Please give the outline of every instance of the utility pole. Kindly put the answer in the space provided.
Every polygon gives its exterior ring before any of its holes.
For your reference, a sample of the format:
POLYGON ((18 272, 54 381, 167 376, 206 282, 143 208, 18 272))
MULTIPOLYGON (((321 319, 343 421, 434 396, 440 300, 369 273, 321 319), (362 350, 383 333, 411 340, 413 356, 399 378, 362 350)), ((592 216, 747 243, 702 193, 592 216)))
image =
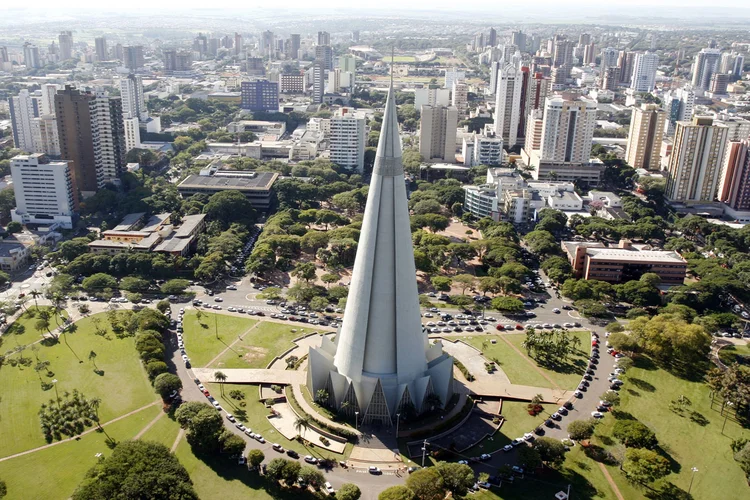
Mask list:
POLYGON ((424 467, 425 461, 425 457, 428 443, 426 439, 425 439, 423 443, 422 451, 423 451, 422 457, 422 461, 421 466, 424 467))
POLYGON ((689 495, 691 490, 694 478, 696 472, 698 472, 698 468, 696 467, 692 467, 691 470, 692 472, 691 479, 688 491, 688 495, 689 495))
POLYGON ((396 437, 398 440, 398 434, 400 419, 400 413, 397 413, 396 415, 397 419, 396 432, 396 437))

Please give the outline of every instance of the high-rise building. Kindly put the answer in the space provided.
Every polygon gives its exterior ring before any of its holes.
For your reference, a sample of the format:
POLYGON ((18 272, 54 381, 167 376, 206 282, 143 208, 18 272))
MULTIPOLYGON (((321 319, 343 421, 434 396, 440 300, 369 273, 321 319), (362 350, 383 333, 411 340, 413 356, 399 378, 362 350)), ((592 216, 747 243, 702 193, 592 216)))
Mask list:
POLYGON ((528 89, 526 93, 527 100, 525 107, 527 116, 531 110, 543 108, 545 100, 549 93, 551 83, 549 78, 544 77, 542 73, 535 73, 528 81, 528 89))
POLYGON ((709 48, 705 48, 696 54, 693 66, 692 83, 693 87, 698 90, 705 91, 709 89, 712 75, 718 71, 721 57, 721 50, 709 48))
POLYGON ((522 84, 523 74, 519 69, 510 63, 506 63, 498 72, 495 106, 495 112, 494 125, 497 136, 501 137, 506 147, 510 148, 518 144, 518 129, 520 117, 520 105, 522 90, 522 84))
POLYGON ((544 113, 543 109, 532 109, 529 113, 526 122, 526 134, 525 138, 524 149, 528 151, 539 151, 541 148, 541 143, 543 131, 543 119, 544 113))
POLYGON ((330 33, 325 31, 319 31, 317 35, 317 45, 323 45, 330 46, 331 42, 330 33))
POLYGON ((22 89, 17 96, 9 98, 9 106, 12 130, 15 147, 25 152, 33 153, 37 152, 33 134, 32 121, 34 118, 39 116, 39 99, 34 99, 27 89, 22 89))
POLYGON ((432 106, 422 105, 421 110, 419 140, 419 152, 426 161, 443 161, 451 163, 455 162, 456 140, 458 113, 455 107, 432 106))
POLYGON ((123 48, 124 66, 131 71, 135 71, 139 69, 144 67, 143 47, 139 45, 134 46, 126 46, 123 48))
POLYGON ((98 62, 109 60, 107 46, 107 42, 105 37, 95 37, 95 44, 96 58, 98 62))
POLYGON ((463 119, 467 117, 468 111, 468 84, 461 82, 453 82, 451 105, 457 109, 459 119, 463 119))
POLYGON ((712 96, 722 96, 727 94, 727 91, 730 80, 730 74, 716 73, 712 74, 710 86, 709 90, 712 96))
POLYGON ((360 40, 360 31, 358 30, 353 30, 351 33, 351 41, 355 43, 358 43, 360 40))
POLYGON ((674 143, 667 170, 667 179, 665 196, 669 201, 687 204, 713 202, 718 194, 718 188, 721 177, 722 164, 727 145, 728 127, 721 125, 715 125, 712 118, 697 116, 691 121, 683 121, 677 122, 674 139, 674 143))
POLYGON ((234 35, 233 47, 234 49, 234 55, 239 56, 243 52, 244 48, 244 44, 242 35, 239 33, 235 32, 234 35))
POLYGON ((351 73, 353 76, 356 72, 356 60, 355 56, 351 55, 342 55, 338 60, 338 66, 342 71, 351 73))
POLYGON ((544 161, 574 163, 588 163, 590 158, 592 141, 596 118, 597 103, 592 100, 572 94, 564 94, 546 98, 545 103, 540 153, 540 158, 544 161))
POLYGON ((750 138, 750 121, 739 116, 725 114, 721 113, 713 123, 717 125, 725 125, 728 129, 728 141, 737 142, 750 138))
POLYGON ((127 115, 123 115, 123 122, 125 142, 125 151, 128 152, 132 149, 137 148, 141 148, 142 144, 140 138, 140 134, 139 119, 136 117, 128 117, 127 115))
POLYGON ((671 136, 674 134, 676 123, 680 121, 692 121, 695 98, 695 92, 689 87, 672 90, 665 94, 664 99, 664 106, 666 114, 667 125, 666 130, 666 135, 671 136))
POLYGON ((301 45, 301 34, 290 34, 290 52, 289 57, 292 59, 299 59, 299 52, 301 45))
POLYGON ((635 169, 660 170, 660 150, 663 138, 665 115, 664 111, 656 104, 643 104, 640 108, 634 107, 632 113, 626 152, 626 162, 635 169))
POLYGON ((120 43, 116 43, 114 49, 114 59, 117 60, 122 61, 124 58, 123 49, 123 45, 120 43))
POLYGON ((108 182, 117 182, 125 166, 125 143, 121 101, 120 98, 111 98, 100 92, 80 91, 66 84, 65 89, 58 91, 55 97, 55 105, 61 156, 69 162, 73 184, 73 192, 76 199, 94 194, 108 182))
POLYGON ((556 35, 554 42, 553 63, 553 67, 558 67, 567 66, 572 67, 573 61, 573 49, 574 45, 572 41, 567 40, 562 37, 556 35))
POLYGON ((491 47, 495 47, 497 44, 497 31, 493 28, 495 27, 491 27, 489 31, 488 40, 488 45, 491 47))
POLYGON ((60 149, 56 118, 55 114, 44 114, 32 119, 32 130, 34 149, 35 153, 41 153, 57 157, 60 156, 60 149))
POLYGON ((630 86, 633 77, 636 53, 629 51, 620 51, 618 58, 617 64, 619 68, 619 83, 624 86, 630 86))
POLYGON ((610 66, 605 69, 603 73, 603 77, 600 82, 600 88, 611 91, 616 91, 620 80, 620 68, 616 66, 610 66))
POLYGON ((616 49, 609 47, 602 49, 601 56, 601 72, 604 73, 607 68, 611 67, 618 66, 618 59, 619 53, 616 49))
POLYGON ((364 169, 365 133, 365 116, 352 108, 342 107, 330 118, 330 161, 340 166, 359 173, 363 173, 364 169))
POLYGON ((735 215, 731 213, 737 211, 746 212, 750 211, 750 138, 742 141, 730 142, 727 147, 727 152, 719 186, 718 199, 727 205, 730 210, 728 215, 735 215))
POLYGON ((632 76, 630 85, 632 89, 638 92, 650 92, 655 88, 656 76, 659 60, 658 55, 647 51, 646 53, 636 53, 634 60, 632 76))
POLYGON ((0 63, 6 63, 10 62, 10 60, 8 50, 6 46, 0 46, 0 63))
POLYGON ((314 62, 307 74, 309 76, 309 80, 312 84, 312 99, 313 103, 319 104, 323 102, 324 86, 324 72, 322 64, 319 62, 314 62))
POLYGON ((292 73, 288 74, 281 74, 279 78, 280 90, 281 93, 300 93, 300 94, 304 92, 304 75, 300 73, 292 73))
POLYGON ((241 108, 253 111, 278 111, 279 107, 279 87, 278 82, 273 82, 266 80, 255 80, 253 81, 245 81, 241 82, 241 108))
POLYGON ((56 223, 67 229, 72 229, 74 213, 77 205, 73 190, 72 176, 68 161, 50 161, 44 154, 31 154, 12 157, 10 167, 16 203, 16 208, 10 211, 12 219, 23 224, 41 224, 48 225, 56 223))
POLYGON ((393 425, 393 419, 410 407, 418 414, 431 407, 427 398, 433 393, 444 406, 453 394, 453 360, 442 351, 441 342, 431 343, 422 330, 405 184, 394 92, 391 86, 388 96, 368 196, 344 319, 335 342, 325 338, 319 348, 310 348, 307 384, 312 394, 325 390, 328 395, 328 404, 351 417, 356 411, 359 422, 389 427, 393 425))
POLYGON ((136 118, 145 122, 148 118, 148 112, 145 101, 142 81, 142 77, 131 73, 127 76, 120 79, 119 86, 122 100, 123 118, 136 118))
POLYGON ((208 40, 208 36, 203 34, 204 33, 199 33, 194 39, 192 48, 193 52, 197 55, 198 59, 202 60, 209 53, 208 40))
POLYGON ((583 57, 583 65, 592 65, 595 61, 595 43, 591 43, 584 46, 583 57))
POLYGON ((591 42, 591 35, 586 33, 581 33, 579 36, 578 46, 585 46, 590 44, 591 42))
POLYGON ((24 63, 27 69, 36 68, 41 68, 43 65, 40 56, 38 47, 35 45, 28 43, 24 43, 23 49, 24 59, 24 63))
POLYGON ((273 31, 268 30, 263 32, 260 39, 260 52, 263 57, 268 57, 269 59, 273 59, 275 50, 275 37, 273 31))
POLYGON ((47 115, 55 113, 54 98, 55 95, 60 86, 56 84, 49 83, 41 85, 41 96, 39 100, 39 115, 47 115))
POLYGON ((415 100, 414 105, 416 109, 421 109, 421 106, 425 105, 432 106, 442 106, 446 107, 450 105, 450 89, 430 88, 415 89, 415 100))
POLYGON ((321 64, 324 71, 329 71, 333 70, 333 54, 332 47, 328 45, 319 45, 315 47, 315 60, 321 64))
POLYGON ((453 83, 455 81, 464 81, 466 77, 465 71, 460 71, 455 68, 446 69, 443 88, 452 89, 453 83))
POLYGON ((515 45, 520 52, 527 52, 527 39, 526 34, 521 31, 513 31, 511 34, 511 44, 515 45))
POLYGON ((73 58, 73 37, 71 31, 62 31, 58 38, 60 49, 60 59, 64 61, 64 60, 68 60, 73 58))
POLYGON ((176 72, 186 72, 191 70, 193 59, 192 53, 189 51, 180 51, 172 49, 166 49, 163 51, 165 72, 170 75, 176 72))

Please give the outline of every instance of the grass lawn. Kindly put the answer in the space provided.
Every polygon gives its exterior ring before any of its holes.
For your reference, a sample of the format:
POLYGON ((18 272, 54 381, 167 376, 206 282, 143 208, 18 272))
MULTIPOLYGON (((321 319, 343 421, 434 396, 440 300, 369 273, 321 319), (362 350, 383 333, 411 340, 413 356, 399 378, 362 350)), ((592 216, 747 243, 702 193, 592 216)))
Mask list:
POLYGON ((179 424, 174 420, 165 414, 149 429, 140 437, 141 440, 154 441, 162 444, 171 449, 172 446, 180 429, 179 424))
MULTIPOLYGON (((286 324, 266 321, 244 336, 243 340, 233 345, 231 350, 226 352, 215 362, 209 367, 214 368, 266 368, 273 358, 294 346, 292 340, 316 329, 309 327, 303 328, 286 324)), ((192 358, 192 349, 188 346, 188 351, 192 358)))
POLYGON ((483 453, 490 453, 500 449, 504 446, 510 443, 513 439, 521 437, 526 433, 531 432, 540 425, 542 425, 547 416, 556 410, 558 406, 552 405, 543 405, 544 411, 535 417, 528 414, 527 407, 528 403, 524 402, 515 402, 503 401, 502 410, 501 414, 506 420, 498 431, 490 438, 488 438, 463 453, 468 456, 477 456, 483 453))
MULTIPOLYGON (((210 392, 220 403, 225 410, 231 413, 255 433, 260 433, 268 442, 281 444, 286 449, 293 449, 302 455, 312 455, 318 457, 329 457, 337 461, 342 459, 342 455, 328 452, 319 447, 307 448, 300 443, 287 440, 273 427, 266 417, 270 413, 266 406, 258 401, 258 386, 239 386, 225 387, 225 395, 221 395, 219 384, 215 383, 205 384, 210 392), (229 398, 229 392, 236 389, 240 390, 246 395, 243 401, 247 404, 244 408, 239 405, 240 401, 229 398)), ((253 447, 249 446, 246 451, 253 447)))
POLYGON ((256 324, 256 320, 223 314, 218 314, 201 311, 200 318, 197 310, 190 309, 185 312, 183 325, 184 330, 183 335, 187 352, 193 366, 204 367, 243 333, 256 324), (218 338, 215 334, 218 328, 218 338))
MULTIPOLYGON (((392 60, 396 63, 400 63, 415 62, 416 58, 413 56, 394 56, 392 60)), ((381 61, 389 63, 391 62, 391 56, 384 56, 381 61)))
POLYGON ((719 352, 720 359, 726 364, 737 363, 750 368, 750 344, 744 344, 742 345, 732 345, 722 348, 719 352))
POLYGON ((487 341, 487 347, 483 351, 486 358, 491 359, 497 359, 500 367, 514 384, 553 388, 552 384, 536 370, 532 369, 527 359, 529 359, 545 373, 549 378, 557 383, 562 389, 575 389, 579 383, 587 365, 588 359, 588 347, 590 343, 590 333, 582 331, 573 331, 572 334, 580 338, 582 349, 571 356, 567 364, 563 366, 558 370, 540 366, 532 359, 525 356, 525 350, 521 346, 526 337, 524 333, 500 335, 470 336, 465 340, 469 343, 482 351, 483 345, 487 341), (502 339, 504 338, 508 340, 524 354, 522 355, 517 352, 502 339), (490 343, 492 339, 496 340, 495 344, 490 343))
MULTIPOLYGON (((95 334, 91 316, 76 322, 78 332, 64 335, 68 339, 51 346, 38 343, 39 349, 36 353, 27 348, 22 357, 33 360, 31 366, 12 366, 7 363, 0 369, 0 386, 4 387, 0 404, 0 434, 2 438, 0 456, 7 456, 46 444, 39 423, 38 413, 41 404, 55 398, 55 389, 42 391, 40 377, 48 383, 57 378, 57 390, 62 398, 65 392, 71 392, 76 389, 89 399, 99 397, 102 401, 99 412, 102 421, 107 421, 152 402, 158 398, 150 384, 134 347, 134 338, 117 339, 111 332, 107 335, 109 339, 95 334), (50 376, 44 372, 38 373, 34 370, 37 355, 40 361, 49 363, 50 376), (88 359, 91 351, 96 352, 95 365, 103 374, 97 375, 94 371, 94 363, 88 359)), ((99 314, 103 327, 108 325, 105 314, 99 314)))
MULTIPOLYGON (((34 326, 38 319, 35 313, 39 310, 47 310, 52 311, 52 307, 46 306, 37 307, 33 305, 27 306, 27 311, 20 315, 18 319, 9 326, 7 331, 0 338, 0 352, 5 352, 11 350, 20 345, 29 345, 35 342, 42 340, 45 336, 49 337, 47 330, 38 331, 34 326)), ((58 325, 54 317, 50 317, 50 330, 54 331, 58 325)), ((63 311, 62 315, 57 317, 62 325, 62 318, 69 316, 63 311)))
MULTIPOLYGON (((97 462, 96 453, 103 453, 105 457, 111 455, 111 451, 105 444, 106 437, 105 433, 93 432, 84 436, 80 440, 67 442, 42 450, 5 461, 0 462, 0 477, 7 483, 8 495, 4 500, 29 499, 63 500, 69 498, 84 476, 87 470, 97 462)), ((161 412, 161 407, 157 405, 143 410, 124 419, 104 427, 107 434, 118 441, 131 439, 161 412)), ((11 436, 3 432, 4 439, 11 436)))
MULTIPOLYGON (((720 405, 711 406, 708 386, 703 383, 684 380, 654 366, 648 359, 637 361, 636 366, 628 371, 624 376, 625 385, 621 393, 622 402, 620 410, 628 413, 651 428, 655 433, 664 456, 673 462, 672 473, 666 479, 686 491, 691 479, 691 467, 698 468, 692 488, 693 497, 703 500, 737 498, 747 494, 747 484, 740 468, 733 459, 730 444, 733 439, 750 438, 750 430, 744 429, 735 421, 728 419, 723 433, 724 418, 720 413, 720 405), (692 403, 683 410, 683 417, 670 409, 670 402, 676 400, 682 396, 692 403)), ((626 498, 643 498, 643 489, 630 484, 616 467, 610 467, 610 472, 626 498)), ((615 445, 611 433, 615 419, 609 414, 597 428, 595 442, 606 447, 615 445)))

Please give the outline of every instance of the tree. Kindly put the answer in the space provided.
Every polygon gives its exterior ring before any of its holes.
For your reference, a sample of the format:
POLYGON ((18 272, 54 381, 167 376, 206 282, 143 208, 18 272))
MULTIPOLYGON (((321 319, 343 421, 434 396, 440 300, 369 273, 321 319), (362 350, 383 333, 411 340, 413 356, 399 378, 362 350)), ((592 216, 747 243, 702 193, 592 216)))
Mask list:
POLYGON ((261 465, 265 458, 264 453, 259 449, 252 449, 248 452, 247 459, 248 463, 253 467, 257 468, 261 465))
POLYGON ((96 273, 84 279, 82 283, 82 286, 84 290, 90 293, 101 292, 111 289, 117 288, 117 280, 111 275, 104 273, 96 273))
POLYGON ((670 471, 670 466, 669 461, 657 453, 648 449, 634 448, 628 448, 626 451, 622 469, 629 478, 638 482, 645 483, 649 483, 667 475, 670 471))
POLYGON ((89 361, 91 361, 94 366, 96 372, 98 369, 96 365, 96 361, 97 353, 93 350, 91 350, 88 356, 89 361))
POLYGON ((220 440, 221 444, 221 450, 225 453, 231 456, 239 455, 243 454, 246 444, 243 438, 230 432, 225 430, 221 436, 220 440))
POLYGON ((336 498, 339 500, 358 500, 361 496, 361 492, 360 488, 356 485, 351 483, 347 483, 342 485, 336 493, 336 498))
POLYGON ((84 479, 72 495, 73 500, 96 500, 104 498, 158 498, 187 500, 198 499, 198 495, 193 489, 192 482, 187 471, 165 445, 154 442, 135 440, 117 443, 110 456, 101 460, 88 471, 84 479))
POLYGON ((171 279, 161 285, 160 290, 163 294, 178 295, 184 292, 190 285, 189 281, 184 279, 171 279))
POLYGON ((621 442, 625 446, 629 448, 643 448, 652 449, 656 447, 658 443, 655 434, 647 426, 636 420, 617 420, 613 429, 613 436, 621 442))
POLYGON ((295 430, 299 433, 302 429, 302 437, 304 438, 305 433, 307 429, 311 427, 312 422, 310 417, 306 415, 299 416, 295 419, 294 426, 295 430))
POLYGON ((233 222, 244 221, 254 222, 256 218, 256 213, 248 199, 241 192, 234 190, 226 190, 213 194, 204 208, 207 218, 211 221, 219 221, 225 229, 233 222))
POLYGON ((321 280, 329 287, 330 290, 330 285, 339 281, 340 277, 340 275, 336 273, 326 273, 321 276, 321 280))
POLYGON ((128 276, 121 279, 119 287, 122 291, 123 290, 130 292, 141 292, 149 289, 149 283, 147 280, 135 277, 128 276))
POLYGON ((268 287, 262 291, 257 297, 268 300, 277 300, 281 298, 281 294, 282 290, 278 287, 268 287))
POLYGON ((224 389, 223 387, 224 383, 227 379, 227 375, 221 371, 217 371, 215 372, 214 373, 214 380, 220 383, 220 389, 222 396, 224 393, 224 389))
POLYGON ((164 313, 166 313, 166 311, 170 310, 171 306, 170 302, 167 299, 159 301, 156 305, 156 308, 159 312, 164 313))
POLYGON ((461 293, 465 294, 466 289, 473 287, 476 280, 474 276, 467 274, 460 274, 453 277, 453 283, 461 288, 461 293))
POLYGON ((518 462, 524 467, 528 469, 532 469, 537 468, 542 465, 542 460, 540 454, 538 450, 532 447, 522 446, 519 451, 518 456, 518 462))
MULTIPOLYGON (((202 281, 213 281, 215 280, 226 272, 226 261, 220 252, 213 252, 205 256, 200 262, 194 273, 195 278, 202 281)), ((248 265, 250 264, 250 260, 248 260, 248 265)))
POLYGON ((450 278, 442 276, 435 276, 431 278, 431 283, 436 290, 441 291, 449 291, 451 287, 452 281, 450 278))
POLYGON ((7 486, 5 482, 6 481, 0 480, 0 498, 4 498, 7 494, 7 486))
POLYGON ((562 464, 565 458, 565 447, 560 440, 546 437, 538 437, 533 443, 533 447, 539 454, 542 461, 548 465, 556 466, 562 464))
POLYGON ((11 234, 15 234, 19 233, 23 231, 23 227, 21 223, 16 221, 12 221, 6 226, 6 231, 11 234))
POLYGON ((571 439, 578 441, 590 439, 594 432, 596 421, 593 419, 588 419, 586 420, 577 420, 573 421, 568 424, 568 434, 571 439))
POLYGON ((412 207, 412 212, 417 215, 434 214, 438 214, 441 209, 441 205, 437 200, 431 199, 425 199, 416 203, 412 207))
POLYGON ((524 308, 523 303, 518 298, 512 297, 497 297, 491 300, 491 304, 493 308, 501 312, 514 313, 521 312, 524 308))
POLYGON ((165 401, 173 391, 180 391, 182 388, 182 383, 179 377, 176 375, 168 373, 162 373, 154 379, 154 389, 165 401))
POLYGON ((282 458, 273 458, 269 463, 266 468, 265 475, 272 480, 278 481, 282 479, 283 475, 283 471, 286 464, 287 460, 282 458))
POLYGON ((536 230, 527 234, 523 239, 531 252, 538 255, 546 255, 558 253, 560 249, 554 237, 550 232, 541 230, 536 230))
POLYGON ((305 483, 316 486, 322 486, 325 482, 325 478, 323 474, 316 468, 309 465, 305 465, 301 467, 299 472, 299 476, 305 483))
POLYGON ((412 473, 406 480, 406 487, 413 492, 416 499, 421 500, 442 500, 445 496, 446 490, 443 484, 443 479, 435 467, 420 469, 412 473))
POLYGON ((322 296, 313 297, 310 301, 310 308, 315 311, 319 312, 324 310, 329 304, 328 300, 322 296))
POLYGON ((296 265, 294 269, 291 273, 291 275, 307 282, 308 283, 316 278, 316 267, 314 263, 310 262, 301 262, 296 265))
POLYGON ((378 497, 378 500, 414 500, 415 498, 414 492, 405 486, 401 485, 396 485, 398 486, 393 486, 386 489, 381 492, 378 497))
POLYGON ((635 336, 628 334, 620 332, 616 332, 611 334, 609 338, 610 345, 615 349, 619 351, 630 352, 636 352, 638 349, 638 340, 635 336))
POLYGON ((443 484, 446 489, 452 493, 454 497, 463 497, 475 482, 475 475, 473 470, 467 465, 451 462, 439 462, 435 468, 442 478, 443 484))
POLYGON ((609 403, 614 406, 618 406, 620 403, 620 396, 618 392, 611 390, 607 391, 600 396, 601 400, 609 403))
POLYGON ((214 408, 204 404, 204 407, 191 417, 187 426, 187 438, 188 442, 196 451, 203 452, 217 452, 220 448, 220 438, 224 430, 221 414, 217 412, 214 408))

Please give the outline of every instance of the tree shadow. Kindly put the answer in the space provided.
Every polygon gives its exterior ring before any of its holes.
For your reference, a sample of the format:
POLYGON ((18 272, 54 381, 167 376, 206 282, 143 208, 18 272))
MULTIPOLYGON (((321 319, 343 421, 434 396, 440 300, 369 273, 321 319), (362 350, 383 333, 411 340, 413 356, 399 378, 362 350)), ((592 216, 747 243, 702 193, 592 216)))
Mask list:
POLYGON ((672 483, 667 481, 665 481, 657 485, 655 489, 650 489, 644 493, 645 497, 651 500, 690 500, 694 498, 691 494, 683 490, 672 483))
POLYGON ((634 389, 627 388, 626 391, 629 395, 636 397, 641 397, 641 396, 640 392, 633 390, 634 389))
POLYGON ((600 441, 606 446, 611 446, 615 444, 614 440, 610 437, 606 435, 601 435, 599 436, 598 436, 600 441))
POLYGON ((707 426, 710 422, 707 418, 700 413, 693 410, 690 414, 690 420, 695 423, 703 427, 707 426))
POLYGON ((631 383, 639 389, 646 392, 655 392, 657 387, 641 379, 637 378, 631 378, 633 377, 627 379, 631 383))
POLYGON ((623 411, 624 410, 615 409, 611 411, 611 413, 616 420, 637 420, 631 413, 623 411))
POLYGON ((669 447, 664 444, 660 444, 653 450, 670 462, 670 469, 673 473, 678 474, 681 470, 682 467, 680 463, 675 460, 672 456, 669 451, 669 447))
POLYGON ((658 367, 651 358, 644 356, 636 356, 634 359, 634 367, 642 369, 649 371, 654 371, 658 369, 658 367))

